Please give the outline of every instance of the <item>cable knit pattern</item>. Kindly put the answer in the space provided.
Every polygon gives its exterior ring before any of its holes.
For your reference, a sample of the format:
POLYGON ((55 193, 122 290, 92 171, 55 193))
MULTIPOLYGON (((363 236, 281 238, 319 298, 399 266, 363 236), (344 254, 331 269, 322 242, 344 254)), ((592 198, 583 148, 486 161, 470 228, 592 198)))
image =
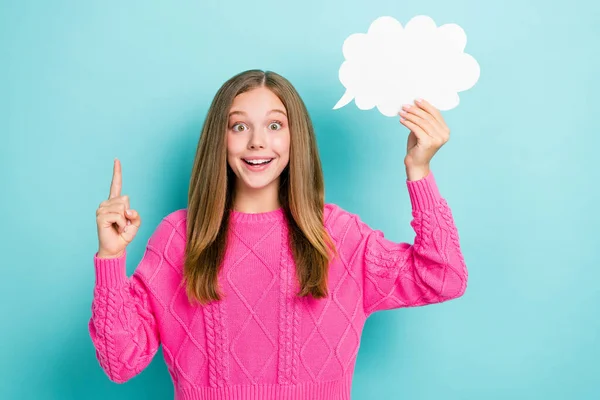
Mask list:
POLYGON ((222 303, 219 303, 219 332, 221 340, 221 365, 220 363, 221 369, 219 385, 221 386, 226 384, 229 380, 229 357, 228 353, 229 349, 228 336, 227 334, 228 330, 226 324, 227 319, 226 310, 222 303))
MULTIPOLYGON (((209 382, 210 386, 215 387, 217 386, 218 377, 217 376, 217 369, 216 364, 217 360, 215 324, 214 319, 214 312, 205 312, 206 332, 206 342, 208 357, 208 366, 209 382)), ((207 309, 215 307, 211 304, 207 306, 206 305, 207 309)))
POLYGON ((225 298, 205 306, 190 305, 182 285, 187 213, 185 209, 175 211, 164 218, 149 239, 144 255, 130 278, 126 274, 126 255, 113 259, 94 258, 96 277, 90 319, 88 327, 100 366, 112 381, 125 382, 137 375, 149 364, 161 345, 166 363, 173 380, 175 400, 264 399, 350 399, 352 377, 364 322, 373 312, 442 302, 459 297, 465 292, 468 275, 453 217, 446 201, 440 195, 432 173, 417 182, 406 181, 412 209, 411 225, 415 232, 414 244, 390 242, 380 231, 372 229, 357 216, 333 204, 325 204, 324 225, 336 245, 338 256, 330 263, 328 281, 329 295, 326 299, 299 298, 295 267, 288 241, 288 230, 283 209, 258 214, 232 213, 226 255, 218 277, 225 298))
MULTIPOLYGON (((290 379, 291 367, 291 362, 292 348, 291 350, 292 339, 290 335, 292 331, 290 327, 293 314, 291 311, 292 304, 288 301, 290 276, 289 273, 289 264, 290 264, 287 247, 281 245, 281 257, 279 305, 279 354, 278 377, 279 384, 288 384, 290 379)), ((285 235, 288 230, 281 229, 282 236, 281 241, 285 240, 285 235)))

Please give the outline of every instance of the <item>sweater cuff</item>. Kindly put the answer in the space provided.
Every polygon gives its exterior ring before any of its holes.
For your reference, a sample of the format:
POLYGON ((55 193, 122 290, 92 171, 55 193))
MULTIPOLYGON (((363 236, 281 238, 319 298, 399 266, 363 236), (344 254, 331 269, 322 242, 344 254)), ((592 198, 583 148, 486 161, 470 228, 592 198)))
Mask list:
POLYGON ((97 252, 94 256, 94 262, 95 270, 96 286, 103 287, 117 287, 127 280, 126 271, 126 250, 120 257, 112 258, 99 258, 97 252))
POLYGON ((434 208, 437 203, 442 198, 435 180, 433 173, 429 171, 428 175, 421 179, 414 181, 406 181, 413 211, 421 211, 434 208))

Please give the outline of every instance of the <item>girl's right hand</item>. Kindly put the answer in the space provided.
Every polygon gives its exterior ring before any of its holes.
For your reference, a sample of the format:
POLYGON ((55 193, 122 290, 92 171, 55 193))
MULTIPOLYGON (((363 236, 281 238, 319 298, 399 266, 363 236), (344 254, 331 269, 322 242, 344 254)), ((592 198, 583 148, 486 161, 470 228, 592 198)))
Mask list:
POLYGON ((96 212, 97 218, 97 225, 99 244, 98 257, 103 258, 111 258, 120 257, 124 252, 126 247, 135 237, 141 224, 141 219, 138 213, 130 208, 128 195, 121 196, 122 180, 121 165, 119 160, 115 158, 113 176, 108 200, 102 202, 96 212))

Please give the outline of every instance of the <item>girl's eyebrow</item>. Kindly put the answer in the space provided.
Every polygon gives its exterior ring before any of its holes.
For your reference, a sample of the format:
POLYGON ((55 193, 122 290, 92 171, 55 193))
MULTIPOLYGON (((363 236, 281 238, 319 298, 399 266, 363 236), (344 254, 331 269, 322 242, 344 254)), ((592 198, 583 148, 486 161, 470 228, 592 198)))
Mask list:
POLYGON ((274 109, 270 111, 267 115, 273 113, 279 113, 287 117, 287 114, 283 111, 279 109, 274 109))
MULTIPOLYGON (((283 111, 279 109, 274 109, 270 111, 266 114, 268 115, 272 113, 279 113, 287 117, 287 114, 283 111)), ((229 113, 229 117, 236 114, 242 115, 246 115, 248 114, 243 111, 239 110, 235 110, 229 113)))

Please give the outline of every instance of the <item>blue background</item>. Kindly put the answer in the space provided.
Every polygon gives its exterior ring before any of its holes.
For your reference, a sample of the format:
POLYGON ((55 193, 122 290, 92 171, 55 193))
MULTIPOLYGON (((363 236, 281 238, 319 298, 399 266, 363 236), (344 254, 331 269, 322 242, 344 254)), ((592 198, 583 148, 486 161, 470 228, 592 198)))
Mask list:
POLYGON ((457 23, 467 32, 467 50, 481 65, 481 78, 471 90, 462 93, 459 107, 444 114, 453 136, 431 163, 441 191, 452 207, 471 276, 464 297, 441 305, 376 313, 366 323, 353 384, 354 399, 600 399, 600 319, 597 309, 600 302, 599 169, 597 164, 600 54, 599 7, 590 1, 356 1, 126 1, 0 1, 0 97, 1 251, 2 357, 0 363, 0 399, 172 399, 172 385, 160 351, 144 373, 121 386, 109 381, 98 366, 87 329, 94 280, 92 258, 97 248, 95 209, 108 195, 114 156, 122 160, 124 188, 145 222, 129 250, 128 273, 132 273, 153 230, 164 215, 186 205, 187 187, 197 140, 209 104, 218 87, 232 75, 248 68, 270 69, 285 75, 303 96, 316 126, 326 180, 326 200, 357 214, 392 240, 413 241, 403 163, 407 131, 396 119, 357 109, 353 102, 336 112, 331 109, 345 91, 338 78, 343 40, 352 33, 365 32, 375 18, 390 14, 404 24, 416 14, 430 15, 438 24, 457 23))

